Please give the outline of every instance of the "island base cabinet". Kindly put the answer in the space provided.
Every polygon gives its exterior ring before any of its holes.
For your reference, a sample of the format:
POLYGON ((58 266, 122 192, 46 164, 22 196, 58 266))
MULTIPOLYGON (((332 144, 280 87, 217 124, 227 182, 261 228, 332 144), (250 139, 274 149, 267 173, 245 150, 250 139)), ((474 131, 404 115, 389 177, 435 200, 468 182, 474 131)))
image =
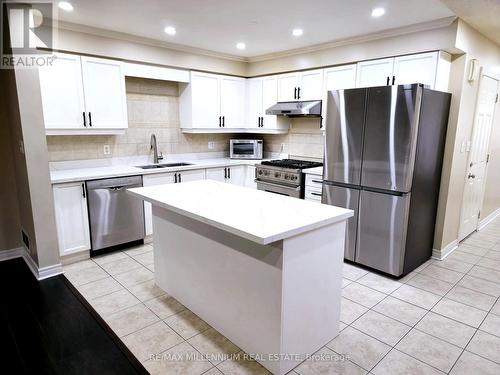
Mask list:
POLYGON ((157 285, 187 307, 246 352, 256 354, 256 360, 274 374, 285 374, 330 341, 338 334, 341 294, 341 284, 345 231, 345 220, 266 245, 257 243, 157 206, 153 206, 155 276, 157 285))

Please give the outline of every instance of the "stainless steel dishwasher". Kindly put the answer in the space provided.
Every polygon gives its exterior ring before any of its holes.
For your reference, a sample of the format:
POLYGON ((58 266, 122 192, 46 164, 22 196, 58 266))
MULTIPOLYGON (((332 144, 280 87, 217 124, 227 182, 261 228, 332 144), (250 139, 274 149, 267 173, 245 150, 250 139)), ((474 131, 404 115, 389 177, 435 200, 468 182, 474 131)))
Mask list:
POLYGON ((127 193, 125 189, 142 186, 142 176, 132 176, 130 177, 123 177, 89 181, 86 184, 87 188, 92 250, 92 252, 103 249, 135 241, 143 240, 145 236, 144 217, 144 209, 143 202, 139 199, 135 198, 127 193))

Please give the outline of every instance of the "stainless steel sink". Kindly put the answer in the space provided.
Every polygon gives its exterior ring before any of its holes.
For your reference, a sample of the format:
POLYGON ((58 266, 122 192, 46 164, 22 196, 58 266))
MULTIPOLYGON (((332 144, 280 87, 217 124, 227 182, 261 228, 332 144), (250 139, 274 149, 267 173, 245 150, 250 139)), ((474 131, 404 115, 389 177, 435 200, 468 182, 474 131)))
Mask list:
POLYGON ((178 162, 176 163, 154 164, 149 165, 137 166, 137 168, 146 169, 144 170, 151 169, 157 169, 173 167, 186 166, 193 165, 192 163, 178 162))

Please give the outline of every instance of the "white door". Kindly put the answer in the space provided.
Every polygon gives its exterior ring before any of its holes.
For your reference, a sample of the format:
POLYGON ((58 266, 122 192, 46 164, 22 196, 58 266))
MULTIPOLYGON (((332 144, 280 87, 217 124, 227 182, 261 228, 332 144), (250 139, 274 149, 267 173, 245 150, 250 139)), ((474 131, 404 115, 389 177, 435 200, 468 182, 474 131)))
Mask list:
POLYGON ((57 53, 57 58, 52 66, 39 67, 39 74, 44 120, 46 129, 83 129, 88 123, 86 119, 84 123, 85 113, 85 106, 80 56, 67 54, 57 53))
MULTIPOLYGON (((174 183, 174 173, 164 173, 160 174, 143 175, 143 187, 149 186, 153 186, 174 183)), ((145 227, 145 231, 146 235, 150 235, 153 233, 152 206, 150 202, 144 202, 144 211, 145 227)))
POLYGON ((405 84, 420 83, 431 86, 429 87, 433 89, 435 85, 438 57, 438 52, 430 52, 432 53, 427 53, 404 56, 396 57, 394 60, 394 70, 393 74, 395 78, 395 84, 405 84))
POLYGON ((222 182, 226 182, 227 178, 227 168, 225 167, 223 168, 214 168, 206 169, 206 179, 209 179, 222 182))
POLYGON ((245 166, 230 166, 232 167, 227 167, 227 177, 226 182, 228 182, 232 184, 243 186, 245 186, 246 177, 245 174, 245 166))
POLYGON ((297 99, 302 100, 321 100, 323 97, 323 72, 322 68, 317 70, 305 71, 301 73, 300 78, 300 82, 298 91, 297 95, 297 99))
POLYGON ((90 249, 90 234, 87 205, 86 192, 84 183, 78 182, 77 183, 59 184, 53 186, 53 191, 58 239, 60 255, 62 256, 81 251, 85 251, 90 249))
POLYGON ((291 73, 289 74, 283 74, 277 76, 278 88, 278 101, 280 102, 293 101, 297 100, 297 91, 299 84, 299 73, 291 73))
POLYGON ((278 80, 276 76, 270 76, 268 77, 264 77, 262 83, 262 107, 263 105, 262 114, 263 118, 262 123, 262 128, 267 129, 274 129, 278 128, 277 115, 266 115, 265 112, 266 110, 278 102, 278 80))
POLYGON ((386 59, 382 59, 361 62, 357 64, 357 70, 356 87, 366 87, 381 86, 393 83, 392 82, 394 58, 390 58, 386 59))
POLYGON ((127 118, 127 107, 126 100, 125 79, 122 63, 118 61, 88 57, 81 57, 86 109, 88 117, 89 127, 95 128, 114 129, 124 129, 128 127, 127 118))
POLYGON ((478 94, 475 117, 470 150, 468 168, 464 193, 459 234, 459 240, 463 239, 477 229, 480 209, 482 204, 484 188, 484 180, 486 173, 489 142, 494 117, 497 98, 499 87, 499 81, 486 75, 481 75, 480 87, 478 94))
POLYGON ((220 113, 223 118, 222 125, 227 128, 245 128, 245 79, 236 77, 220 77, 220 113))
POLYGON ((178 182, 183 182, 194 181, 201 180, 205 179, 205 171, 206 170, 203 169, 199 170, 192 170, 177 172, 179 177, 180 174, 180 181, 178 179, 178 182))
POLYGON ((219 128, 220 105, 219 80, 217 75, 195 72, 193 72, 191 76, 192 102, 192 127, 197 128, 219 128))
POLYGON ((258 128, 260 124, 260 119, 263 115, 263 78, 253 78, 247 80, 246 93, 246 101, 247 105, 246 110, 246 128, 258 128))

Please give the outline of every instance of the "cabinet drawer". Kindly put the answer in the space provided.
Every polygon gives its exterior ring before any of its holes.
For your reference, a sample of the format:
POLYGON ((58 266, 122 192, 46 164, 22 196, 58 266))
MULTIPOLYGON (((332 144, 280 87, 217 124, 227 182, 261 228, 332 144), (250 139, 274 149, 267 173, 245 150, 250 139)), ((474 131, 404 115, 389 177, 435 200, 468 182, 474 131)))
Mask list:
POLYGON ((323 181, 321 176, 313 174, 306 174, 305 185, 308 186, 322 188, 322 183, 323 181))
POLYGON ((305 199, 308 200, 312 200, 321 202, 322 195, 321 190, 306 188, 305 193, 305 199))

